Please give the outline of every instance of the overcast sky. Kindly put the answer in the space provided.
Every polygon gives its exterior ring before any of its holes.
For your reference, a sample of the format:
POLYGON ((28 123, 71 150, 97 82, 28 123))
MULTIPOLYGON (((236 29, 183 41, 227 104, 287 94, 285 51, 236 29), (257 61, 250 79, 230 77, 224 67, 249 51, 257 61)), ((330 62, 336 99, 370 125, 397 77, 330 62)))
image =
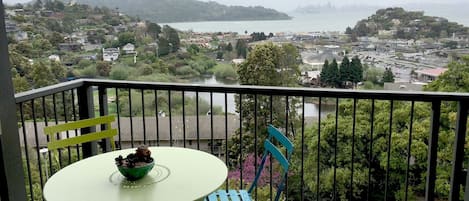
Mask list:
MULTIPOLYGON (((411 4, 415 5, 422 4, 422 5, 431 3, 444 4, 449 4, 468 3, 468 0, 201 0, 204 1, 213 1, 228 5, 233 5, 254 6, 258 5, 286 12, 293 10, 299 6, 316 5, 325 5, 329 3, 336 6, 353 5, 364 5, 387 6, 401 6, 405 4, 411 4)), ((17 2, 23 3, 31 0, 3 0, 4 3, 10 4, 19 3, 17 2)))

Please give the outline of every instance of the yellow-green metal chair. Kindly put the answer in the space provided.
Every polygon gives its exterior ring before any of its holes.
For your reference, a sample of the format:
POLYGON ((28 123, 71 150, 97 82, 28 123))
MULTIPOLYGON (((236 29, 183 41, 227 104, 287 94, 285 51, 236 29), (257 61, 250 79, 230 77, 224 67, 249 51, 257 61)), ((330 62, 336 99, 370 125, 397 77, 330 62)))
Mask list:
POLYGON ((113 137, 118 133, 117 129, 111 128, 111 123, 115 121, 115 116, 109 115, 111 116, 104 116, 100 117, 81 120, 50 126, 44 127, 44 133, 50 137, 50 142, 48 142, 47 147, 49 151, 55 151, 58 149, 68 147, 75 145, 99 140, 109 138, 112 150, 115 150, 115 145, 113 137), (102 125, 106 125, 106 129, 98 132, 93 132, 82 135, 77 136, 64 139, 57 140, 53 135, 63 132, 77 130, 82 128, 86 128, 95 127, 102 125))

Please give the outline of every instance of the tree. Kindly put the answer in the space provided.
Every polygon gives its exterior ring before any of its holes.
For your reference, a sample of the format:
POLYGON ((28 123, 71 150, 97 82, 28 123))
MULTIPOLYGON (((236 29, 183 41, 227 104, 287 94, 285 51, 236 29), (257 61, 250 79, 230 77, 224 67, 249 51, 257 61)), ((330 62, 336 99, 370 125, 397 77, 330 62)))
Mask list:
POLYGON ((461 61, 454 61, 448 64, 448 70, 444 73, 438 77, 438 79, 432 82, 426 86, 426 90, 434 91, 457 92, 469 92, 469 55, 461 57, 461 61))
POLYGON ((349 58, 346 55, 343 59, 341 65, 340 63, 339 74, 339 79, 338 83, 340 83, 340 85, 346 85, 346 82, 350 81, 351 83, 352 79, 352 71, 349 58))
POLYGON ((38 88, 48 86, 57 83, 57 80, 53 78, 55 77, 50 70, 46 65, 44 62, 39 61, 39 62, 34 63, 32 72, 31 74, 34 88, 38 88))
POLYGON ((383 76, 382 81, 385 82, 394 82, 394 76, 392 72, 391 68, 386 68, 384 74, 383 72, 383 76))
POLYGON ((222 51, 218 51, 216 57, 217 60, 222 60, 223 58, 223 52, 222 51))
POLYGON ((64 79, 65 78, 66 70, 62 65, 60 62, 51 61, 50 64, 50 68, 51 72, 54 76, 55 79, 59 81, 64 79))
POLYGON ((247 43, 246 41, 242 39, 238 39, 235 47, 237 53, 237 57, 240 58, 246 58, 247 54, 247 43))
POLYGON ((172 52, 176 52, 180 47, 180 41, 179 36, 177 30, 176 30, 171 27, 167 25, 164 25, 162 31, 164 36, 168 41, 170 47, 170 51, 172 52))
POLYGON ((352 29, 349 27, 347 27, 345 33, 345 34, 349 34, 349 35, 353 33, 352 29))
POLYGON ((226 51, 231 52, 233 49, 231 42, 229 43, 228 44, 225 48, 226 51))
MULTIPOLYGON (((256 46, 248 56, 245 62, 240 65, 237 71, 239 76, 239 80, 240 84, 245 85, 274 86, 289 86, 291 87, 298 86, 297 82, 299 77, 299 65, 296 59, 299 55, 297 49, 292 45, 284 45, 280 47, 271 43, 256 46)), ((271 97, 258 95, 256 104, 256 96, 246 94, 242 96, 242 103, 237 99, 237 107, 238 111, 242 108, 241 112, 243 128, 243 142, 244 146, 243 151, 254 153, 254 134, 256 130, 260 133, 265 133, 269 120, 266 118, 272 115, 271 121, 275 125, 282 126, 286 124, 284 116, 288 113, 290 125, 295 124, 298 119, 295 105, 298 101, 294 98, 290 97, 288 101, 288 111, 285 97, 271 97), (256 116, 257 118, 257 128, 254 124, 256 116), (255 108, 257 108, 257 114, 254 114, 255 108), (270 108, 270 101, 272 101, 272 108, 270 108)), ((239 139, 236 135, 228 144, 230 148, 230 158, 236 162, 238 158, 239 139)), ((265 136, 260 137, 262 140, 265 136)))
POLYGON ((327 85, 329 81, 331 76, 330 74, 329 65, 329 61, 326 59, 321 70, 320 77, 321 82, 323 85, 327 85))
POLYGON ((121 47, 129 43, 134 44, 135 44, 135 34, 131 32, 124 32, 118 35, 118 46, 121 47))
POLYGON ((109 76, 109 74, 111 71, 111 64, 108 62, 102 61, 98 61, 96 64, 96 70, 99 76, 103 76, 105 77, 109 76))
POLYGON ((161 32, 161 28, 158 24, 151 22, 147 25, 147 33, 151 35, 150 36, 154 39, 158 39, 158 36, 161 32))
POLYGON ((158 41, 158 56, 164 56, 169 54, 170 52, 170 48, 168 40, 164 38, 160 38, 158 41))
POLYGON ((355 84, 362 81, 363 79, 363 67, 361 63, 361 60, 357 57, 359 56, 355 56, 354 58, 353 56, 351 63, 350 62, 351 74, 351 81, 355 84))

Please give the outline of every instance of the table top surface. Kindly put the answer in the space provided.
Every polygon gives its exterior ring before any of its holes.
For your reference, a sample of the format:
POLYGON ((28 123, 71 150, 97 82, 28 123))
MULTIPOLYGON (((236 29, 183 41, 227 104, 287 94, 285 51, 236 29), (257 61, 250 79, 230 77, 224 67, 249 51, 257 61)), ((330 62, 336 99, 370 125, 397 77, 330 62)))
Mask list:
POLYGON ((121 154, 124 158, 130 153, 134 153, 136 148, 116 151, 100 154, 74 163, 64 168, 50 177, 44 187, 43 193, 44 197, 47 201, 81 201, 85 200, 90 201, 132 201, 136 200, 143 201, 149 200, 168 201, 185 201, 196 200, 204 197, 214 191, 221 186, 227 177, 227 168, 223 161, 208 153, 192 149, 171 147, 150 147, 155 162, 155 166, 148 175, 141 179, 133 182, 126 180, 117 169, 114 159, 121 154))

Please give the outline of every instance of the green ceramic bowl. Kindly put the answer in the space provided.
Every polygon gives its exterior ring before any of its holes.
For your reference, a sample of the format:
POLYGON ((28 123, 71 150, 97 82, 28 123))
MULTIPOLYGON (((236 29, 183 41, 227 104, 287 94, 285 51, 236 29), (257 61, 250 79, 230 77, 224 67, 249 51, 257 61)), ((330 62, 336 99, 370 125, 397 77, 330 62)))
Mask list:
POLYGON ((150 172, 154 166, 154 161, 143 166, 136 167, 130 168, 126 167, 118 166, 118 169, 123 176, 127 178, 127 180, 132 181, 134 181, 142 178, 150 172))

